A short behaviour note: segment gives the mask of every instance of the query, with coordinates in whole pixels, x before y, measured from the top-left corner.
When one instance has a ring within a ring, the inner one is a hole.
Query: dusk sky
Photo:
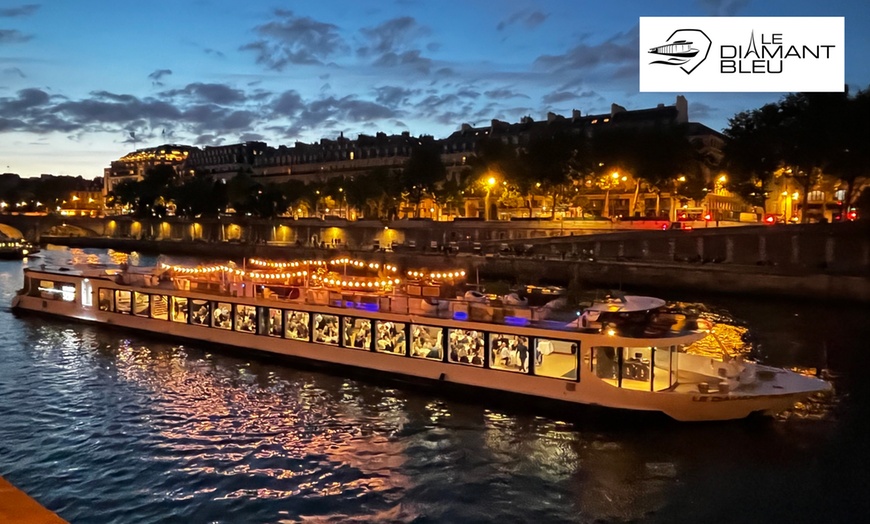
[[[846,16],[846,80],[852,91],[870,87],[870,3],[866,0],[694,0],[646,2],[619,0],[434,0],[233,2],[221,0],[169,1],[52,0],[34,4],[3,0],[0,4],[0,171],[32,176],[48,173],[97,177],[110,162],[135,149],[169,143],[205,146],[260,139],[272,146],[377,132],[446,137],[463,123],[486,126],[494,118],[514,122],[526,115],[541,121],[549,111],[569,116],[574,108],[586,114],[609,112],[611,102],[635,109],[674,103],[677,93],[638,93],[638,17],[643,16]],[[687,93],[690,119],[721,131],[734,113],[780,99],[781,93]]]

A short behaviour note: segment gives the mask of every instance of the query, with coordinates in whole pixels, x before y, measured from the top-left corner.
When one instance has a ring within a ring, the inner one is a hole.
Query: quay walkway
[[[0,476],[0,521],[4,524],[65,524],[66,522],[54,513],[48,510],[4,479]]]

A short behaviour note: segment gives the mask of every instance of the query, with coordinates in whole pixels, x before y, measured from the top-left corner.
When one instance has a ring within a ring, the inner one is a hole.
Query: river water
[[[870,514],[868,431],[870,311],[853,306],[713,297],[664,297],[698,300],[744,330],[751,358],[783,367],[826,367],[836,392],[777,418],[730,423],[686,424],[623,415],[571,417],[569,422],[469,399],[439,398],[435,394],[294,368],[289,364],[104,328],[11,313],[7,305],[20,285],[23,264],[63,263],[83,253],[58,250],[41,252],[42,258],[0,263],[0,474],[72,523],[132,523],[413,522],[417,523],[684,522],[855,522]],[[91,258],[105,258],[105,252],[89,251]]]

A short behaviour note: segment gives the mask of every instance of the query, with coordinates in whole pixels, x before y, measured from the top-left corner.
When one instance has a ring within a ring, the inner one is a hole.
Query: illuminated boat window
[[[115,300],[116,306],[116,312],[124,314],[130,314],[132,310],[131,306],[132,302],[131,298],[132,294],[130,290],[116,290]]]
[[[578,369],[579,343],[565,340],[541,338],[536,338],[534,342],[535,349],[534,354],[534,375],[572,380],[578,380]]]
[[[184,323],[188,323],[188,299],[185,297],[171,297],[171,320],[175,322]]]
[[[151,317],[155,319],[164,320],[168,320],[168,301],[166,295],[151,295]]]
[[[439,360],[443,360],[443,328],[414,324],[412,324],[411,331],[411,356],[419,358],[425,358]]]
[[[306,312],[287,310],[285,313],[285,337],[289,339],[304,341],[310,341],[309,335],[310,315]]]
[[[225,302],[215,302],[213,307],[212,320],[212,327],[217,327],[215,328],[230,330],[232,326],[232,319],[231,314],[232,308],[232,304]]]
[[[191,324],[207,326],[210,325],[211,309],[211,304],[209,301],[196,299],[190,299]]]
[[[528,370],[529,343],[527,337],[512,334],[492,333],[489,338],[490,346],[490,368],[514,372],[520,372],[524,369]]]
[[[255,332],[257,323],[256,306],[237,304],[235,306],[235,330],[240,332],[253,333]]]
[[[450,362],[474,365],[483,366],[484,352],[485,345],[483,333],[475,330],[457,329],[448,329],[448,358]]]
[[[406,323],[387,321],[376,321],[376,330],[377,334],[375,342],[375,348],[377,352],[405,355],[407,350],[406,337],[405,331],[406,327]]]
[[[105,311],[112,312],[115,310],[114,303],[114,292],[110,289],[100,288],[98,291],[98,306],[100,311]]]
[[[312,333],[314,342],[323,344],[334,345],[338,345],[339,341],[339,322],[338,316],[318,313],[314,315]]]
[[[282,337],[284,332],[283,323],[284,316],[282,309],[272,308],[268,308],[267,315],[268,313],[268,335],[275,337]]]
[[[343,330],[342,345],[345,347],[366,350],[370,350],[372,341],[371,324],[371,320],[359,318],[344,317],[343,322]]]

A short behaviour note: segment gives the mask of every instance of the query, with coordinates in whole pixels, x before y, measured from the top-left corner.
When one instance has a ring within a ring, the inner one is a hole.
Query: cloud
[[[194,140],[194,145],[201,146],[220,146],[225,140],[224,138],[216,136],[212,134],[204,134],[197,136]]]
[[[388,107],[394,108],[408,103],[408,99],[414,95],[419,94],[419,90],[418,90],[395,86],[383,86],[375,89],[376,96],[375,101]]]
[[[15,75],[21,78],[26,78],[26,76],[22,70],[16,67],[10,67],[12,68],[7,68],[2,70],[3,75]]]
[[[210,55],[215,56],[222,59],[226,58],[226,56],[223,52],[210,48],[206,48],[203,50],[206,54]]]
[[[298,92],[294,90],[290,90],[281,94],[275,101],[272,107],[273,113],[279,116],[283,116],[292,117],[298,114],[305,106],[304,102]]]
[[[0,17],[19,17],[28,16],[36,12],[41,6],[37,4],[28,4],[20,6],[9,8],[4,8],[0,9]]]
[[[25,113],[29,110],[47,105],[50,101],[50,96],[45,91],[35,88],[28,88],[18,91],[16,98],[0,98],[0,116],[20,116],[21,113]]]
[[[594,73],[605,78],[619,76],[623,74],[624,69],[633,69],[636,76],[638,57],[639,35],[638,27],[636,26],[630,30],[618,33],[601,43],[592,45],[582,42],[560,55],[542,55],[535,59],[533,65],[537,68],[556,73],[564,71],[570,71],[576,75],[583,75]]]
[[[375,121],[399,118],[404,115],[403,111],[391,108],[379,103],[360,99],[351,95],[339,98],[332,96],[322,98],[306,103],[300,103],[298,111],[293,115],[293,124],[285,128],[274,126],[269,129],[281,132],[284,136],[295,137],[305,131],[314,130],[320,130],[323,134],[328,130],[351,123],[365,126]],[[295,101],[295,96],[289,95],[290,99]],[[289,97],[286,92],[281,98]]]
[[[168,69],[158,69],[148,75],[148,78],[152,80],[152,86],[161,86],[165,85],[161,82],[162,77],[172,74],[172,70]]]
[[[274,11],[275,20],[256,27],[255,32],[260,36],[258,40],[242,46],[241,50],[255,52],[256,62],[274,70],[280,71],[292,64],[301,65],[322,64],[324,60],[342,51],[347,50],[347,46],[339,34],[338,27],[332,24],[320,22],[308,17],[296,17],[291,11],[279,10]]]
[[[32,35],[26,35],[17,30],[4,29],[0,29],[0,44],[17,43],[21,43],[26,42],[32,39]]]
[[[420,50],[413,50],[398,54],[391,52],[383,54],[371,64],[378,67],[394,68],[397,67],[405,67],[413,69],[425,74],[430,72],[432,64],[432,60],[421,56]]]
[[[512,14],[507,18],[499,22],[496,27],[497,31],[502,31],[511,25],[520,24],[529,29],[534,28],[543,23],[549,15],[539,11],[534,11],[524,10]]]
[[[257,133],[243,133],[239,138],[239,142],[263,141],[267,140],[265,136]]]
[[[522,93],[517,92],[507,88],[499,88],[483,92],[485,96],[491,99],[501,99],[501,100],[513,98],[529,98],[528,96]]]
[[[159,95],[170,98],[177,97],[187,97],[195,101],[226,106],[234,104],[242,103],[246,100],[246,96],[244,92],[224,84],[204,83],[192,83],[181,89],[177,89],[163,92]]]
[[[572,92],[564,91],[559,91],[557,92],[549,93],[542,98],[542,101],[546,104],[555,104],[578,98],[578,95]]]
[[[717,114],[720,109],[701,102],[691,102],[688,107],[690,116],[691,116],[690,120],[695,121],[713,116]]]
[[[697,0],[699,5],[712,15],[721,16],[733,16],[749,4],[749,0]]]
[[[386,68],[402,68],[411,69],[426,74],[430,72],[433,64],[432,60],[423,56],[421,51],[416,44],[420,38],[429,34],[429,29],[417,23],[414,18],[408,16],[391,19],[377,26],[360,29],[361,34],[368,40],[368,44],[358,48],[357,54],[362,57],[372,57],[372,66]]]
[[[370,41],[369,45],[359,48],[357,52],[363,56],[374,54],[399,53],[408,49],[418,38],[429,34],[429,30],[417,23],[414,18],[406,16],[389,20],[375,27],[364,28],[359,31]]]

